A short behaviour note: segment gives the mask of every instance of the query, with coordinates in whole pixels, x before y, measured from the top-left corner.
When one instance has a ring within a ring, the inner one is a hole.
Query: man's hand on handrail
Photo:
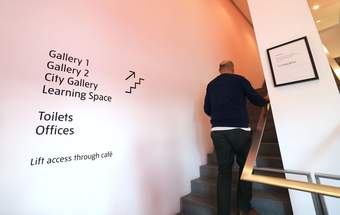
[[[270,103],[270,100],[268,94],[263,98],[265,99],[267,103]]]

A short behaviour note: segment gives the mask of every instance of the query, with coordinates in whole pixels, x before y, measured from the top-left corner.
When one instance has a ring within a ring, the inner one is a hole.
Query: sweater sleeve
[[[244,78],[243,81],[243,88],[246,96],[252,104],[259,106],[265,106],[268,102],[253,88],[248,80]]]
[[[207,88],[204,102],[204,111],[209,117],[211,114],[211,107],[209,95],[208,86]]]

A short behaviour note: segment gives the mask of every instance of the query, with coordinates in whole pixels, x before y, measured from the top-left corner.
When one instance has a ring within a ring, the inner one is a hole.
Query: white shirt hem
[[[247,131],[251,131],[251,128],[249,127],[245,128],[241,127],[214,127],[210,130],[213,131],[224,131],[228,130],[241,129]]]

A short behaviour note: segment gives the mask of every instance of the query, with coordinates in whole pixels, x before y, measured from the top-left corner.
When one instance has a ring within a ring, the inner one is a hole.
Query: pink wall
[[[260,87],[263,79],[253,32],[251,27],[228,1],[222,0],[198,1],[191,0],[155,1],[150,0],[98,1],[41,1],[24,1],[15,0],[3,2],[0,8],[1,34],[0,46],[1,80],[0,166],[1,214],[80,214],[169,215],[179,211],[179,198],[190,191],[190,180],[198,176],[199,165],[205,162],[206,152],[212,150],[209,137],[209,122],[202,110],[205,86],[217,73],[218,62],[225,59],[234,59],[238,71],[251,79],[255,87]],[[110,103],[96,103],[46,95],[42,95],[43,76],[50,48],[84,58],[90,58],[91,80],[99,83],[99,92],[111,95],[114,100]],[[65,137],[36,136],[33,129],[39,122],[37,118],[37,110],[68,112],[74,113],[75,120],[72,125],[78,130],[75,136]],[[113,150],[113,159],[90,162],[74,162],[63,165],[40,167],[29,167],[29,158],[40,156],[55,156],[76,153],[89,153],[107,150]],[[124,80],[130,70],[136,71],[138,76],[146,79],[131,96],[124,92],[132,82]]]

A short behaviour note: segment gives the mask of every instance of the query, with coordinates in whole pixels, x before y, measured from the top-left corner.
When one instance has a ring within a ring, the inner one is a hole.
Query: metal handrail
[[[322,178],[334,180],[339,180],[340,182],[340,176],[331,174],[317,173],[314,174],[316,179],[317,183],[321,184],[320,182],[320,178]]]
[[[297,175],[306,176],[307,178],[308,183],[313,183],[313,181],[312,176],[310,172],[293,170],[269,168],[258,167],[254,167],[255,172],[256,171],[267,172],[279,173],[286,174],[292,174]],[[324,200],[323,196],[320,195],[316,193],[310,193],[312,198],[315,211],[317,215],[328,215],[327,211],[327,207]]]
[[[314,174],[316,181],[316,183],[321,185],[321,181],[320,179],[322,178],[334,180],[339,180],[340,182],[340,176],[336,175],[326,174],[320,173],[316,173]],[[322,210],[324,215],[328,215],[329,214],[325,200],[324,196],[323,195],[319,195],[320,205],[320,206]]]
[[[268,172],[281,173],[290,174],[301,175],[306,176],[312,178],[310,172],[303,171],[291,170],[286,170],[286,169],[284,170],[272,168],[256,167],[254,167],[254,170],[259,171]]]
[[[262,139],[264,131],[265,126],[267,121],[267,116],[270,108],[269,104],[263,108],[260,115],[253,137],[252,142],[245,165],[241,176],[241,180],[259,183],[301,191],[314,193],[329,196],[340,198],[340,187],[326,185],[316,184],[312,182],[304,182],[296,180],[287,179],[270,176],[266,176],[254,174],[254,170],[256,170],[256,160]],[[285,173],[283,169],[281,173]]]

